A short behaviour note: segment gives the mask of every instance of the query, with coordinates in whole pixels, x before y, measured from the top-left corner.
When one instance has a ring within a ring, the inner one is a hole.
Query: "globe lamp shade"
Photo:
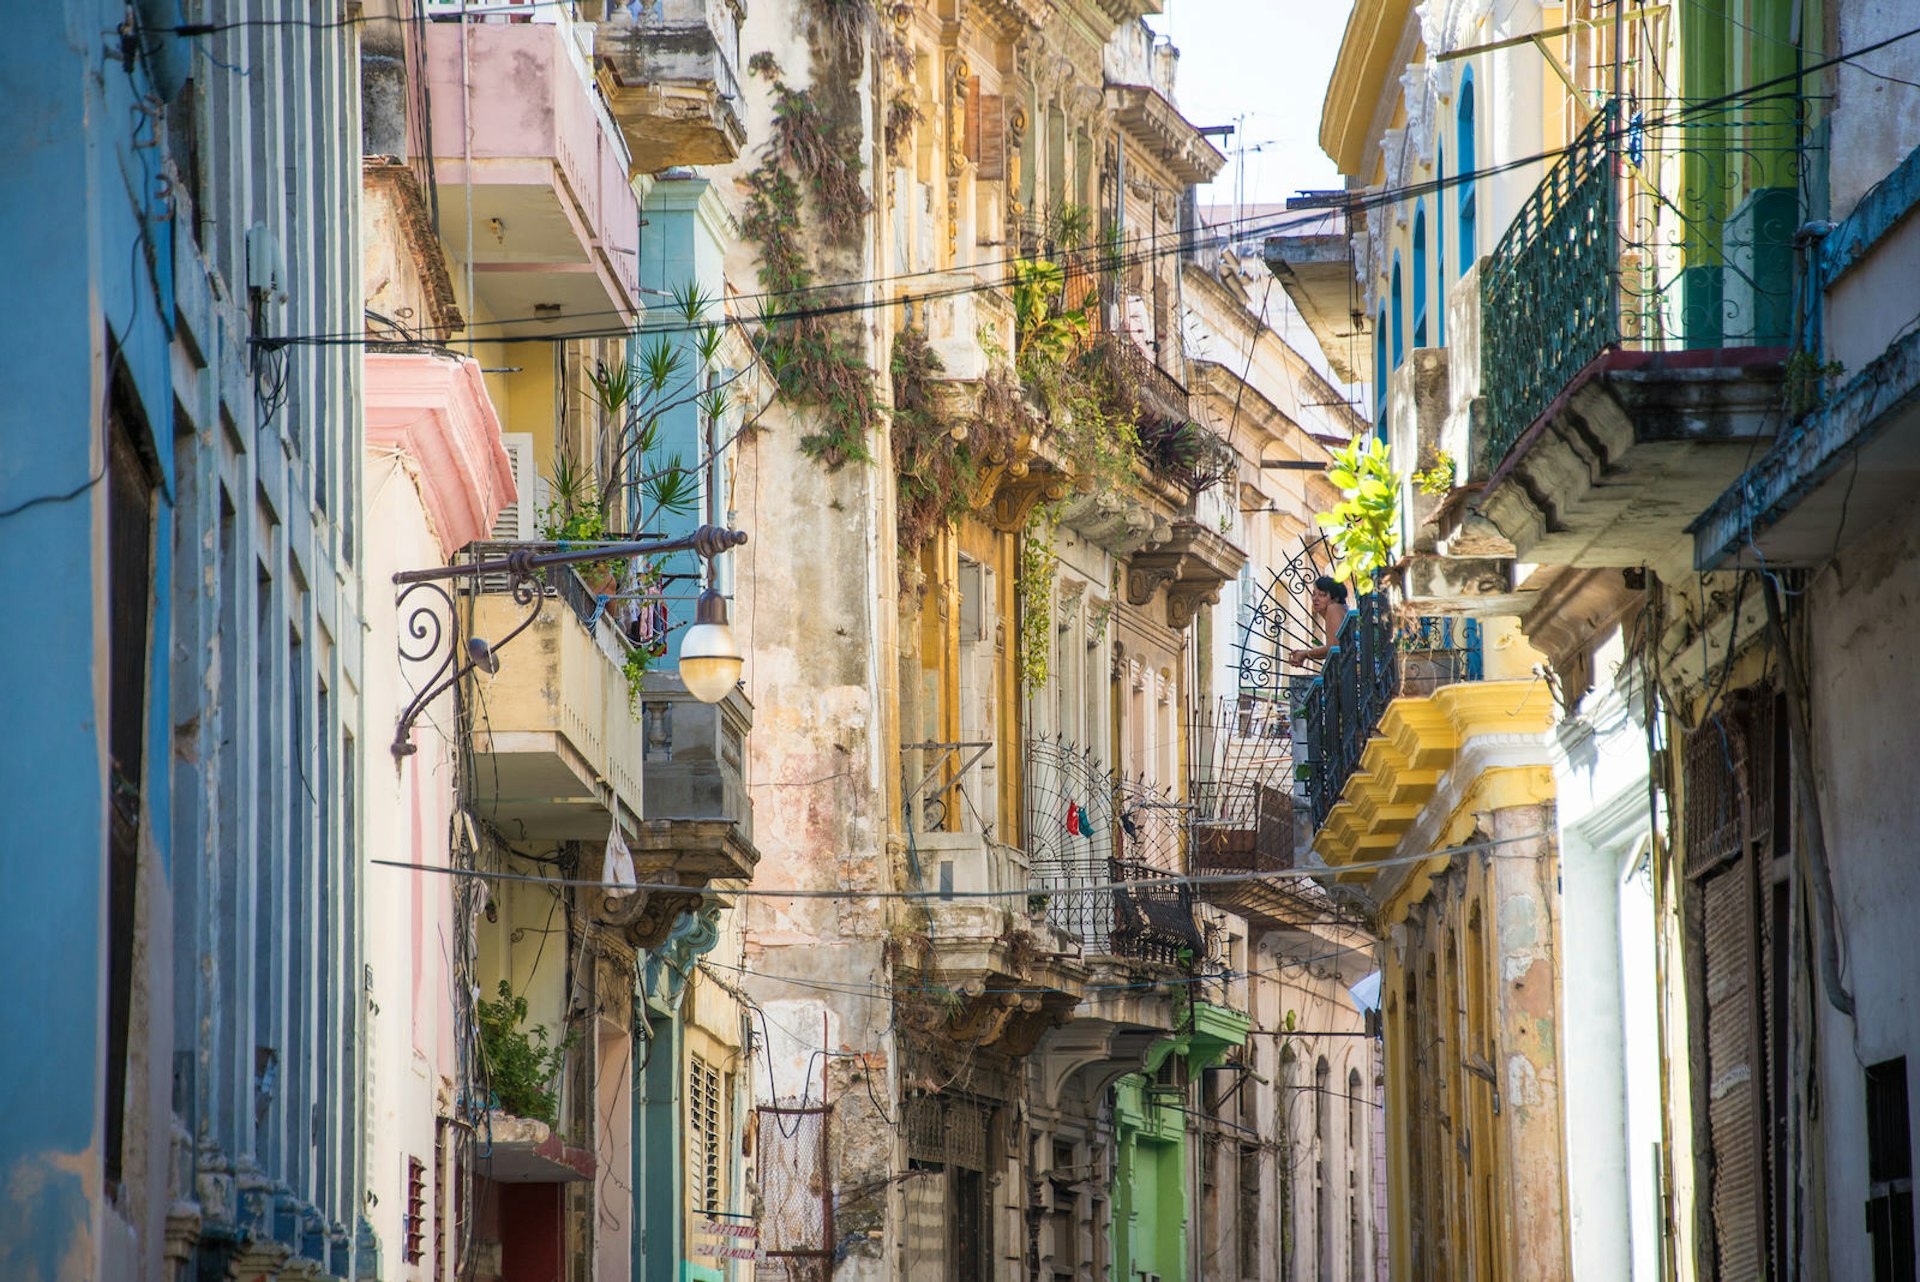
[[[679,674],[689,693],[704,703],[716,703],[724,699],[739,681],[744,665],[744,658],[729,626],[725,599],[713,589],[707,589],[698,597],[695,622],[680,639]]]

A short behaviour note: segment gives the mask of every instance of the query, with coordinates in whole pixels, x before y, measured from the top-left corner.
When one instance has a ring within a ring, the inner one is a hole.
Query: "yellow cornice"
[[[1431,801],[1464,743],[1488,735],[1537,735],[1552,726],[1553,704],[1545,683],[1533,678],[1524,680],[1465,682],[1447,686],[1428,696],[1399,698],[1390,703],[1330,815],[1315,837],[1314,847],[1331,866],[1358,865],[1394,854],[1399,842]],[[1472,792],[1504,772],[1489,769],[1466,790]],[[1546,773],[1546,796],[1552,796],[1550,772]]]
[[[1441,830],[1440,845],[1460,846],[1468,843],[1480,821],[1479,817],[1491,811],[1552,801],[1556,794],[1551,768],[1545,764],[1493,768],[1480,772],[1462,794]],[[1445,870],[1450,857],[1439,857],[1419,863],[1380,906],[1379,920],[1388,927],[1404,920],[1410,908],[1425,898],[1430,891],[1433,878]]]
[[[1411,0],[1356,0],[1348,19],[1337,60],[1323,104],[1320,144],[1345,176],[1359,177],[1380,92],[1393,70],[1390,63],[1405,24]]]

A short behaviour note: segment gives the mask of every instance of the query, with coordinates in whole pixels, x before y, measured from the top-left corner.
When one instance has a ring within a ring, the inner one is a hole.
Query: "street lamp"
[[[746,532],[705,524],[688,535],[675,539],[616,542],[544,553],[523,546],[497,558],[395,573],[392,580],[401,587],[396,603],[403,611],[411,594],[425,588],[430,598],[412,609],[403,628],[400,655],[409,662],[428,662],[446,649],[430,677],[399,718],[391,751],[400,758],[416,751],[409,737],[413,725],[431,701],[475,669],[497,674],[501,665],[499,652],[537,618],[545,595],[533,577],[540,568],[693,550],[704,561],[748,541]],[[691,694],[705,703],[720,702],[734,686],[742,671],[743,657],[729,627],[725,599],[710,586],[698,596],[695,622],[682,639],[681,675]],[[527,608],[526,618],[496,642],[468,638],[464,662],[456,662],[460,651],[452,643],[453,600],[441,581],[506,574],[513,598]]]
[[[679,670],[682,681],[693,696],[704,703],[716,703],[725,698],[738,682],[744,665],[744,657],[729,625],[726,600],[718,591],[710,587],[703,590],[697,599],[695,621],[682,637],[680,645]]]

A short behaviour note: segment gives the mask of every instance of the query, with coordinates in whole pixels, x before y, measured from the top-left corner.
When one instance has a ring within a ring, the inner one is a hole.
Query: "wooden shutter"
[[[969,158],[976,166],[976,177],[983,180],[1002,181],[1008,177],[1004,97],[998,94],[983,94],[979,78],[975,76],[970,87],[967,135],[967,150]]]
[[[904,1230],[905,1277],[927,1282],[946,1282],[949,1274],[947,1235],[948,1199],[948,1174],[943,1170],[920,1168],[912,1171],[904,1181],[906,1209]]]
[[[1684,831],[1689,908],[1691,1019],[1690,1037],[1695,1083],[1696,1149],[1707,1220],[1702,1246],[1703,1274],[1724,1278],[1763,1279],[1769,1275],[1771,1200],[1768,1087],[1775,1056],[1768,1055],[1761,876],[1768,866],[1767,843],[1755,839],[1772,828],[1759,812],[1772,809],[1771,717],[1755,713],[1771,701],[1734,698],[1728,707],[1686,737]]]
[[[497,541],[526,541],[534,538],[536,530],[536,474],[532,433],[502,433],[502,440],[508,454],[517,497],[501,510],[490,533],[490,539]]]

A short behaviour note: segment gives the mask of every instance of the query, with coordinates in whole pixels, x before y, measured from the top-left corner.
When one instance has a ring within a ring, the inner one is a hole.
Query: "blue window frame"
[[[1376,318],[1375,335],[1375,414],[1377,434],[1383,439],[1385,434],[1387,387],[1390,370],[1388,362],[1388,347],[1387,312],[1383,303]]]
[[[1456,150],[1461,179],[1457,188],[1459,257],[1458,272],[1463,273],[1477,258],[1476,235],[1476,183],[1473,176],[1477,165],[1475,138],[1475,92],[1471,68],[1463,72],[1456,118]]]
[[[1412,347],[1419,348],[1428,346],[1427,308],[1428,304],[1428,263],[1426,210],[1422,201],[1416,203],[1412,237]]]
[[[1404,360],[1405,347],[1404,340],[1404,305],[1402,265],[1399,253],[1395,251],[1392,263],[1390,282],[1391,334],[1391,352],[1392,368],[1397,370]]]

